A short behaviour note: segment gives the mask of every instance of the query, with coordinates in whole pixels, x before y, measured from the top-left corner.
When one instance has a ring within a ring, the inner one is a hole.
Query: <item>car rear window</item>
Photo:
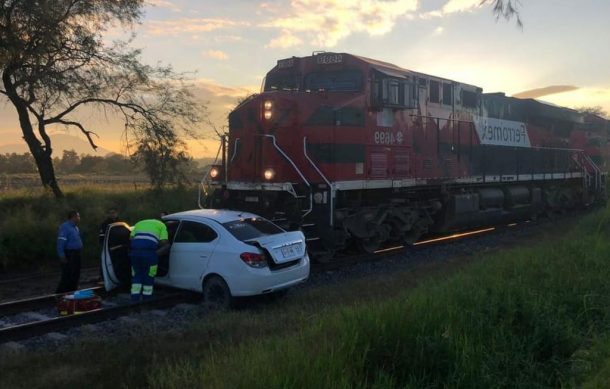
[[[247,241],[262,236],[276,234],[284,232],[282,229],[267,220],[259,218],[246,218],[222,224],[234,237],[241,241]]]

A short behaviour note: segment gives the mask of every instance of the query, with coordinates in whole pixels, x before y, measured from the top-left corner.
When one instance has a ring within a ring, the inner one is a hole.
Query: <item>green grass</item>
[[[530,247],[485,254],[472,261],[454,261],[441,266],[429,265],[403,273],[357,279],[336,285],[316,288],[297,294],[281,302],[229,313],[204,316],[185,330],[160,333],[153,323],[137,325],[130,339],[91,340],[64,350],[23,355],[2,361],[0,387],[135,387],[150,386],[160,388],[198,387],[216,388],[335,387],[453,387],[476,388],[501,387],[606,387],[610,379],[610,240],[609,212],[605,210],[585,217],[575,227],[560,223],[552,225],[546,240]]]
[[[99,256],[98,231],[99,226],[104,219],[108,208],[114,207],[118,209],[123,220],[133,223],[143,218],[157,217],[160,211],[165,210],[169,212],[197,208],[197,189],[193,187],[168,189],[161,192],[144,189],[136,189],[129,185],[112,185],[107,187],[74,187],[66,188],[65,198],[58,200],[48,193],[38,190],[21,190],[4,193],[0,201],[0,270],[8,271],[17,270],[30,270],[58,266],[55,251],[57,229],[60,223],[64,221],[68,210],[77,208],[81,215],[81,230],[83,234],[84,246],[83,256],[86,265],[97,264]]]
[[[542,243],[536,247],[511,250],[493,255],[448,280],[430,282],[414,291],[380,303],[351,307],[325,316],[311,326],[289,336],[274,336],[213,352],[197,361],[191,358],[172,363],[151,373],[152,387],[172,388],[201,386],[234,388],[317,387],[347,388],[362,387],[461,387],[466,388],[575,386],[588,377],[575,368],[580,350],[587,349],[596,337],[607,336],[610,323],[610,280],[608,226],[605,218],[589,218],[561,242]],[[606,382],[608,365],[606,359],[600,378],[594,377],[591,385]]]

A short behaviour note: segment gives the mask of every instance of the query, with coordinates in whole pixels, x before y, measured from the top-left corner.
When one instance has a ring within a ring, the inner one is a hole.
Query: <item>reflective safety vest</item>
[[[168,240],[168,234],[166,225],[161,221],[154,219],[148,219],[137,222],[133,228],[130,235],[132,241],[141,240],[146,240],[152,242],[156,245],[161,240]]]

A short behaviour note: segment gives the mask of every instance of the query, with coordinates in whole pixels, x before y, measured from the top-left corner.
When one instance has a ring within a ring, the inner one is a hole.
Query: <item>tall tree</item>
[[[73,150],[64,150],[60,163],[60,169],[64,172],[72,172],[80,163],[80,158],[76,152],[77,151]]]
[[[117,26],[128,27],[140,21],[144,0],[0,0],[0,95],[4,95],[15,109],[24,138],[36,162],[42,184],[50,188],[58,198],[63,195],[56,179],[52,156],[52,143],[47,131],[49,126],[59,125],[75,127],[85,135],[93,149],[97,147],[93,138],[96,134],[87,123],[75,118],[77,112],[87,106],[97,109],[112,110],[124,119],[126,138],[140,142],[143,136],[151,136],[159,127],[172,132],[193,135],[194,125],[200,120],[199,109],[182,76],[173,72],[170,67],[150,66],[141,63],[139,50],[130,47],[130,42],[104,43],[103,36],[109,28]]]
[[[142,131],[149,133],[141,136],[137,146],[137,150],[133,155],[133,159],[138,165],[142,166],[149,177],[152,185],[158,190],[169,183],[182,184],[189,181],[185,171],[191,161],[187,154],[183,151],[181,146],[183,142],[179,139],[171,129],[162,123],[157,123],[157,126],[143,128]]]
[[[581,113],[586,114],[598,116],[604,118],[608,118],[608,115],[606,111],[600,106],[583,106],[574,108],[577,111]]]

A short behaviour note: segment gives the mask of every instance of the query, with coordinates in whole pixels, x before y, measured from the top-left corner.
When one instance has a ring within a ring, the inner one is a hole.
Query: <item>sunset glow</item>
[[[172,64],[177,71],[192,72],[196,96],[207,105],[211,122],[217,130],[226,126],[227,114],[241,98],[258,91],[265,73],[275,65],[278,59],[294,56],[306,56],[317,50],[347,52],[396,64],[401,67],[480,86],[486,92],[503,92],[512,95],[534,90],[538,99],[568,107],[599,106],[610,113],[610,80],[608,76],[610,29],[606,20],[610,12],[610,2],[599,0],[581,2],[528,0],[521,3],[520,15],[524,25],[522,30],[512,21],[496,21],[489,5],[480,6],[481,0],[291,0],[241,1],[149,0],[142,23],[134,27],[134,46],[142,48],[144,61],[153,64],[159,62]],[[105,149],[118,152],[126,152],[120,121],[93,114],[90,127],[101,136],[97,141]],[[23,143],[14,109],[3,101],[0,105],[0,146]],[[214,130],[208,124],[199,129],[206,140],[188,142],[193,156],[210,158],[216,151]],[[111,39],[130,33],[112,30]],[[58,127],[51,131],[65,133],[65,129]],[[68,134],[79,136],[72,128]]]

